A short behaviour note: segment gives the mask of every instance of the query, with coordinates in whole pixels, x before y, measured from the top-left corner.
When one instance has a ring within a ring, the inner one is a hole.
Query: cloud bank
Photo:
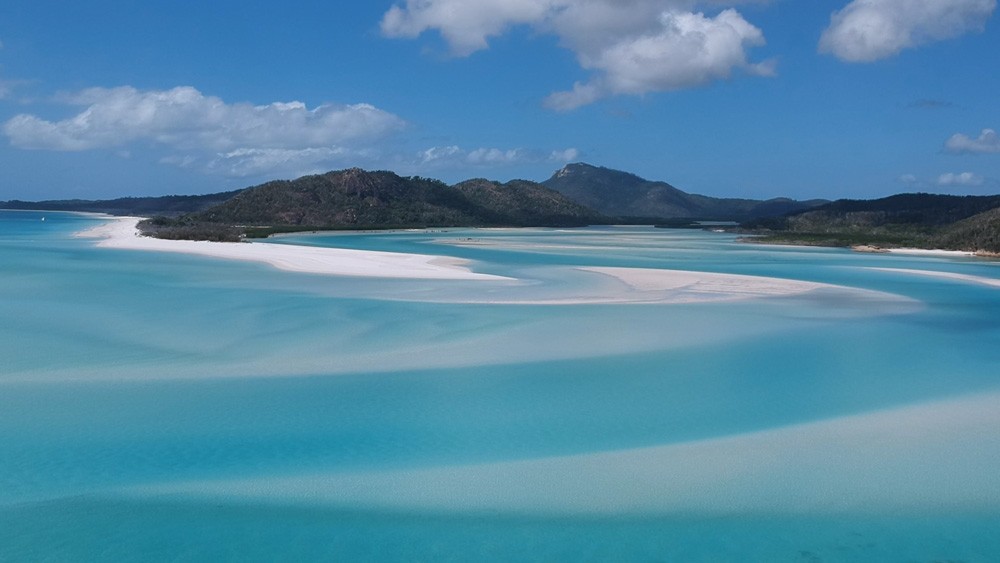
[[[832,14],[830,26],[823,32],[819,44],[820,52],[827,53],[847,62],[870,62],[890,57],[904,50],[974,32],[981,32],[996,7],[996,0],[854,0],[841,10]]]
[[[945,149],[949,152],[959,154],[1000,153],[1000,137],[994,129],[983,129],[977,138],[971,138],[963,134],[957,133],[951,136],[945,143]]]
[[[0,130],[16,148],[70,152],[110,148],[127,155],[137,144],[168,152],[157,160],[163,164],[236,178],[263,176],[293,176],[322,172],[338,166],[382,167],[390,164],[417,171],[427,167],[497,167],[548,162],[563,164],[578,157],[577,149],[556,150],[479,148],[467,151],[456,146],[434,147],[416,154],[384,151],[384,140],[406,128],[407,123],[396,115],[367,104],[340,105],[325,104],[311,109],[299,101],[254,105],[247,103],[228,103],[190,87],[143,91],[127,86],[115,88],[92,88],[59,97],[59,101],[81,110],[63,120],[50,120],[31,114],[18,114],[1,125]]]
[[[548,107],[562,111],[574,109],[612,95],[629,94],[636,95],[694,87],[729,77],[736,72],[766,76],[775,73],[772,62],[755,63],[749,62],[748,49],[766,43],[762,31],[748,22],[734,9],[725,9],[713,17],[692,10],[696,3],[686,0],[482,0],[475,2],[460,0],[406,0],[405,5],[396,5],[386,12],[381,23],[382,34],[391,37],[415,38],[425,31],[438,30],[455,56],[464,56],[488,47],[488,38],[499,36],[516,26],[528,26],[537,32],[555,34],[563,45],[575,53],[580,66],[595,73],[590,81],[575,84],[572,89],[552,94],[545,102]]]
[[[480,148],[472,150],[465,150],[456,145],[433,147],[421,152],[418,156],[419,164],[441,166],[459,165],[492,166],[549,162],[562,164],[579,159],[580,153],[576,148],[571,148],[546,152],[541,150],[518,148],[510,149],[488,148]]]
[[[322,105],[310,110],[301,102],[276,102],[264,106],[245,103],[228,104],[215,96],[206,96],[194,88],[185,86],[161,91],[142,91],[125,86],[116,88],[92,88],[65,97],[66,103],[85,108],[74,116],[58,121],[50,121],[31,114],[20,114],[4,123],[2,130],[14,146],[18,148],[75,151],[122,146],[137,141],[147,141],[181,150],[200,150],[229,151],[243,147],[278,149],[298,149],[374,139],[403,128],[404,122],[401,118],[367,104],[343,105]]]
[[[980,175],[969,172],[963,172],[961,173],[949,173],[941,174],[937,180],[937,185],[950,187],[952,186],[975,187],[981,186],[985,183],[985,179]]]

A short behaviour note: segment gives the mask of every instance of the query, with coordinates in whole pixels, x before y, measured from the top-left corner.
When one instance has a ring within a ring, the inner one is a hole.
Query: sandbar
[[[1000,279],[989,278],[985,277],[958,273],[927,270],[875,267],[871,267],[870,270],[921,276],[962,281],[988,286],[1000,288]]]
[[[426,301],[520,305],[639,304],[670,304],[720,302],[786,296],[801,296],[819,290],[848,294],[863,302],[873,298],[890,303],[905,300],[899,296],[872,291],[820,283],[758,276],[675,270],[613,267],[565,266],[549,267],[561,281],[575,272],[578,276],[576,283],[555,284],[473,272],[468,268],[466,260],[443,256],[253,242],[231,243],[159,239],[140,235],[137,229],[138,217],[118,217],[77,235],[99,239],[97,246],[108,248],[183,253],[217,258],[265,263],[282,270],[329,275],[393,279],[502,281],[507,283],[491,287],[491,291],[453,291],[422,294],[418,299]]]
[[[251,242],[233,243],[159,239],[140,235],[136,226],[142,217],[116,217],[101,225],[82,232],[77,236],[102,239],[96,245],[107,248],[180,253],[235,260],[265,263],[283,270],[298,272],[344,276],[402,279],[465,280],[510,280],[504,277],[473,272],[465,265],[469,262],[462,259],[432,255],[412,254]]]

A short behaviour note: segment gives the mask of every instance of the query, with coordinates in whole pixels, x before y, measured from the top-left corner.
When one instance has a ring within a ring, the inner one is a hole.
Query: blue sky
[[[545,179],[568,162],[583,161],[669,182],[687,192],[736,197],[870,198],[906,191],[972,194],[1000,193],[1000,40],[994,0],[414,0],[358,2],[165,2],[6,0],[0,7],[0,199],[101,198],[122,196],[207,193],[352,166],[458,181],[471,177]]]

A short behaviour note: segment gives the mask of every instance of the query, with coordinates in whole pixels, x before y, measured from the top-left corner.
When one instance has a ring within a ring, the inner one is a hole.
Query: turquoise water
[[[0,212],[0,560],[529,560],[990,561],[1000,559],[1000,288],[1000,263],[977,259],[857,254],[840,250],[746,245],[725,234],[626,227],[561,230],[471,230],[294,236],[275,242],[446,255],[469,259],[473,270],[516,278],[518,282],[369,280],[283,272],[261,265],[181,255],[98,248],[72,234],[100,223],[100,218],[66,213]],[[605,266],[742,274],[833,284],[850,290],[740,301],[707,303],[536,305],[529,302],[589,291],[593,282],[574,267]]]

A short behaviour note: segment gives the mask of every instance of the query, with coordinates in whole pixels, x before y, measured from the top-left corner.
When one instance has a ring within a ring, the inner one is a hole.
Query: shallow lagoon
[[[494,230],[286,236],[274,242],[447,255],[472,260],[473,270],[516,278],[517,282],[371,280],[290,273],[260,265],[182,255],[103,249],[71,236],[99,219],[69,214],[0,212],[0,358],[0,559],[423,559],[945,560],[986,561],[1000,558],[995,531],[1000,523],[1000,314],[1000,263],[964,258],[865,255],[830,249],[767,247],[735,243],[731,235],[632,227],[562,230]],[[616,281],[580,273],[582,266],[692,270],[820,282],[852,290],[724,302],[532,305],[558,296],[616,292]],[[963,274],[969,279],[934,278],[919,271]]]

